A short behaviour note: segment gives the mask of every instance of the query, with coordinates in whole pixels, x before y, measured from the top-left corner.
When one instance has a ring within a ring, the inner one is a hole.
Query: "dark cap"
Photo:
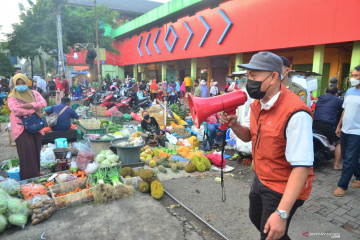
[[[329,86],[337,86],[338,80],[336,77],[331,77],[330,79]]]
[[[263,51],[261,52],[256,53],[258,54],[253,55],[249,63],[247,64],[242,64],[238,65],[238,67],[246,69],[257,70],[264,71],[277,72],[280,76],[283,70],[283,63],[280,57],[270,52]]]
[[[290,68],[290,64],[291,66],[289,59],[284,56],[280,56],[281,60],[282,58],[283,65],[289,68]]]

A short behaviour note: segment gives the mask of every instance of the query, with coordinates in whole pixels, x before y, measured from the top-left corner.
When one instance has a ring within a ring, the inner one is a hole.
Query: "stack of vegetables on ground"
[[[114,154],[111,150],[103,150],[95,157],[95,161],[98,165],[99,163],[100,168],[109,167],[115,166],[119,164],[119,156]]]
[[[12,225],[24,228],[26,224],[28,219],[28,215],[29,211],[27,206],[27,202],[16,197],[19,196],[19,189],[20,185],[16,180],[10,179],[6,179],[0,183],[0,233],[4,231],[8,224],[8,221]]]
[[[142,180],[139,184],[139,191],[146,193],[150,190],[151,196],[155,199],[161,199],[164,193],[164,189],[162,184],[157,177],[157,173],[151,169],[145,169],[140,171],[139,170],[139,175],[143,181]]]
[[[100,120],[101,124],[103,127],[108,128],[110,134],[111,133],[115,133],[122,130],[123,126],[124,125],[114,123],[110,121],[104,120]]]
[[[202,172],[211,170],[211,162],[206,156],[202,156],[200,157],[196,155],[192,157],[191,162],[186,165],[185,167],[185,171],[189,173],[192,173],[196,171]]]
[[[97,187],[94,191],[94,199],[95,203],[103,203],[110,202],[124,198],[128,198],[133,196],[134,190],[133,186],[127,186],[123,184],[123,180],[120,174],[121,168],[114,167],[112,168],[108,168],[98,169],[97,172],[88,175],[91,181]]]

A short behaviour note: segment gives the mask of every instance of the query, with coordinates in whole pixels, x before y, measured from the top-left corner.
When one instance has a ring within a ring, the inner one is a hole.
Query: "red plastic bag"
[[[123,117],[123,113],[122,113],[118,110],[116,106],[115,106],[111,108],[106,111],[105,116],[118,116]]]
[[[217,153],[211,153],[205,156],[208,157],[208,158],[212,163],[215,167],[221,168],[221,154]],[[223,162],[223,168],[227,167],[226,166],[226,160],[224,157]]]
[[[130,116],[135,120],[141,122],[142,121],[142,117],[141,116],[137,114],[132,112],[131,114],[130,112]]]
[[[82,171],[84,171],[89,163],[93,162],[94,158],[94,154],[90,152],[82,152],[78,154],[76,162],[78,168]]]

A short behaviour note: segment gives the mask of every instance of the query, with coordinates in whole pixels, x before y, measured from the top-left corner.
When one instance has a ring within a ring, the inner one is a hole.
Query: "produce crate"
[[[120,116],[111,116],[111,122],[118,124],[123,124],[124,120],[124,118]]]
[[[79,204],[86,202],[93,201],[93,191],[95,190],[95,186],[93,186],[90,180],[86,179],[80,179],[73,181],[64,183],[56,185],[50,187],[50,191],[51,195],[55,202],[56,208],[58,209],[62,209]],[[63,192],[73,192],[78,187],[82,189],[85,188],[86,184],[88,184],[90,189],[86,189],[76,193],[70,194],[64,195],[66,196],[55,197],[55,193],[59,194]]]
[[[50,174],[49,174],[37,177],[24,180],[23,180],[18,183],[20,183],[20,187],[21,186],[31,183],[36,183],[36,180],[43,178],[49,178],[54,174],[56,173],[52,173]],[[56,172],[59,173],[68,173],[68,171],[63,171],[61,172]]]
[[[98,116],[105,117],[106,111],[107,111],[107,107],[96,106],[91,104],[90,107],[93,116]]]
[[[84,134],[105,134],[107,133],[107,129],[101,125],[100,124],[100,128],[96,129],[90,129],[85,127],[79,123],[78,125],[78,129]]]

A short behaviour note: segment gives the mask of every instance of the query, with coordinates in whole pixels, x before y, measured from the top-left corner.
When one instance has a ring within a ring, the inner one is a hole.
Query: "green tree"
[[[0,53],[0,76],[4,76],[9,77],[13,75],[14,71],[14,67],[11,62],[9,58],[5,53],[1,52]]]
[[[29,4],[32,8],[26,9],[21,5],[19,5],[20,11],[20,23],[13,25],[13,32],[6,35],[8,39],[7,47],[13,55],[33,60],[39,53],[38,49],[40,48],[52,56],[57,57],[53,50],[58,48],[57,43],[56,16],[59,10],[61,14],[64,52],[66,53],[77,43],[95,43],[94,8],[75,7],[66,4],[66,0],[37,0],[35,4],[32,0],[28,0]],[[98,25],[101,20],[104,25],[108,24],[114,27],[118,26],[115,20],[119,15],[118,12],[109,10],[106,6],[102,5],[97,7]],[[104,48],[109,51],[119,53],[112,45],[113,39],[109,36],[104,36],[104,29],[99,27],[99,46]]]

